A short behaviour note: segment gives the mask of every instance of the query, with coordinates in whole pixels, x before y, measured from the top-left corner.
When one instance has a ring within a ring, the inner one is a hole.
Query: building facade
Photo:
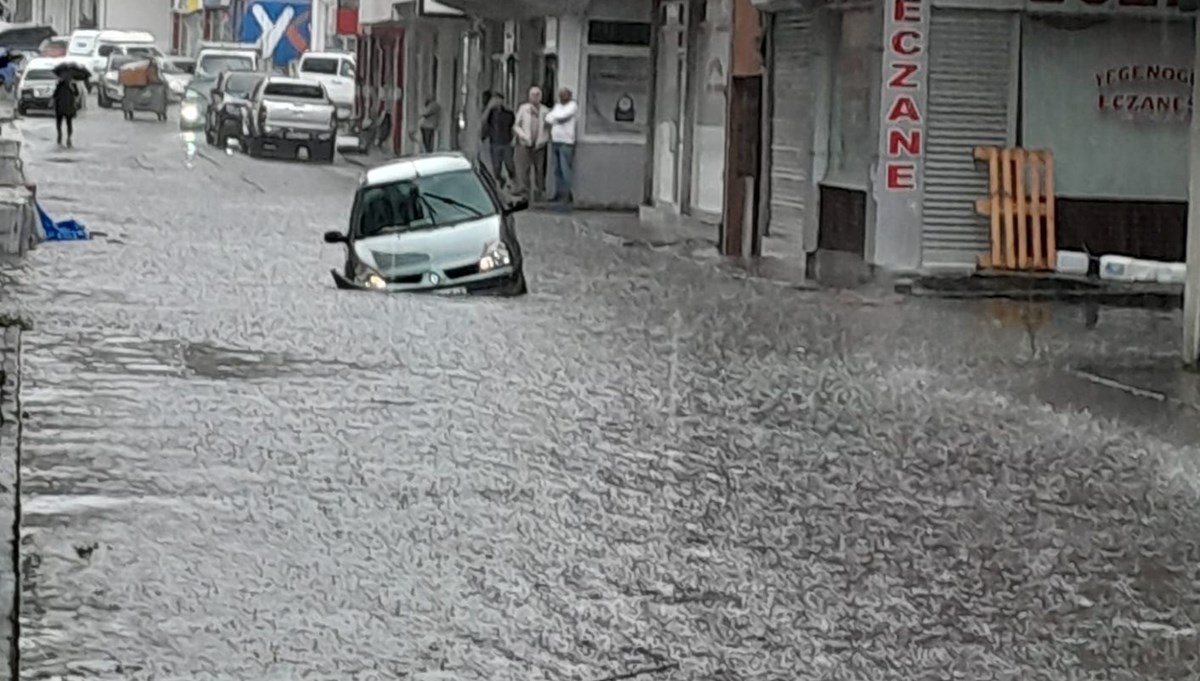
[[[427,97],[435,96],[444,111],[437,146],[477,153],[485,92],[501,92],[513,107],[525,100],[530,86],[541,86],[550,104],[558,87],[570,88],[580,105],[575,162],[575,199],[582,206],[634,209],[644,201],[647,133],[650,123],[653,71],[651,52],[653,8],[652,0],[515,0],[503,3],[485,0],[421,0],[394,3],[361,1],[360,6],[360,35],[368,41],[374,26],[387,23],[397,32],[390,42],[404,44],[397,54],[361,70],[368,90],[377,83],[392,91],[383,98],[394,97],[404,119],[404,131],[395,145],[397,154],[416,150],[416,121]],[[397,83],[388,74],[388,68],[403,75]]]
[[[971,270],[989,247],[989,225],[974,203],[988,194],[988,170],[974,160],[976,146],[997,146],[1047,150],[1054,154],[1058,247],[1172,260],[1182,260],[1186,214],[1187,147],[1194,21],[1165,0],[754,0],[767,15],[769,133],[764,148],[768,188],[760,229],[797,234],[807,253],[829,250],[857,255],[871,265],[895,271]]]

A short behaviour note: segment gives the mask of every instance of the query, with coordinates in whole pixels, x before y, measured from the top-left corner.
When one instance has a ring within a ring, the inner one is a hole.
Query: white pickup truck
[[[351,120],[356,94],[356,58],[352,54],[337,52],[308,52],[303,54],[293,68],[293,77],[318,82],[322,85],[337,108],[339,123],[344,127]]]
[[[251,156],[274,155],[329,163],[333,161],[336,150],[336,110],[321,84],[310,81],[279,76],[269,76],[259,85],[252,96],[251,106],[243,121],[243,146]]]
[[[200,43],[196,57],[195,70],[195,77],[202,79],[214,79],[224,70],[242,71],[255,71],[260,69],[261,62],[257,46],[249,43],[229,43],[209,42],[205,41]]]

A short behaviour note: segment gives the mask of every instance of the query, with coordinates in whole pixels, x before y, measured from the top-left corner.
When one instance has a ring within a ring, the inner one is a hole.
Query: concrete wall
[[[167,0],[102,0],[99,23],[102,28],[149,31],[155,35],[157,44],[164,52],[169,50],[172,31],[172,20],[171,3]]]

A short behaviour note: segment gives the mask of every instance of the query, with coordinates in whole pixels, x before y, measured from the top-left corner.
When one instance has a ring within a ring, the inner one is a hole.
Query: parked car
[[[334,52],[308,52],[303,54],[294,68],[296,77],[321,83],[337,108],[339,122],[347,126],[351,120],[356,94],[356,60],[353,54]]]
[[[207,110],[210,99],[210,94],[216,83],[216,79],[212,78],[192,78],[188,85],[181,103],[179,124],[182,131],[196,131],[204,128],[207,120]]]
[[[62,57],[66,56],[68,47],[70,43],[70,36],[54,36],[43,41],[38,49],[40,56],[45,57]]]
[[[394,292],[427,291],[445,294],[490,293],[519,296],[527,292],[522,253],[512,216],[528,207],[526,200],[506,204],[486,168],[474,164],[459,152],[410,157],[368,170],[355,194],[347,232],[329,231],[324,236],[325,243],[346,245],[347,257],[343,271],[331,271],[338,288]]]
[[[243,117],[251,105],[251,97],[257,87],[265,79],[266,75],[255,71],[225,71],[220,75],[209,93],[204,122],[205,138],[209,144],[225,147],[230,139],[239,138]]]
[[[84,65],[95,74],[104,72],[108,57],[117,54],[136,56],[161,58],[166,56],[156,47],[154,34],[143,31],[97,30],[81,29],[72,33],[67,56]],[[89,88],[96,85],[89,82]]]
[[[242,147],[252,156],[273,155],[333,162],[336,150],[336,109],[322,86],[318,83],[280,76],[267,76],[257,87],[242,118]]]
[[[230,70],[251,71],[260,69],[261,63],[258,48],[253,44],[241,43],[202,42],[196,57],[195,75],[214,79],[223,71]]]
[[[175,68],[188,75],[194,77],[196,68],[196,59],[188,57],[172,56],[167,59]]]
[[[29,61],[24,70],[18,83],[17,110],[20,115],[25,115],[29,112],[36,110],[46,112],[52,112],[54,107],[52,97],[58,79],[52,70],[63,61],[58,58],[36,58]]]
[[[102,108],[111,108],[117,105],[122,101],[124,94],[124,89],[119,80],[119,69],[123,66],[143,59],[143,58],[117,52],[110,54],[101,70],[97,86],[97,103]]]

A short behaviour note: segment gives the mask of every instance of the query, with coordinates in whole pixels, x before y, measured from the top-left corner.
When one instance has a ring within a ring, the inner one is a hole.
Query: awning
[[[468,16],[496,20],[504,20],[576,14],[582,14],[590,4],[589,0],[420,0],[421,5],[434,6],[440,5],[465,12]],[[643,0],[648,3],[653,0]]]

